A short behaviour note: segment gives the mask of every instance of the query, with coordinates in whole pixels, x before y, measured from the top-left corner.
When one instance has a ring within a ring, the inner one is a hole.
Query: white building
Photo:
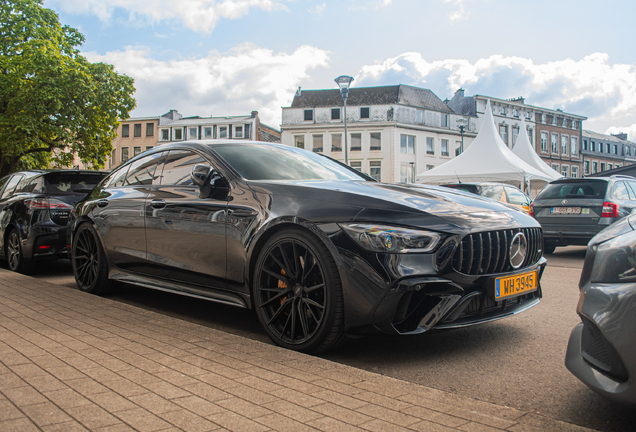
[[[477,116],[457,115],[430,90],[403,85],[377,87],[351,88],[347,102],[347,125],[350,166],[360,170],[383,182],[414,182],[415,174],[439,165],[453,158],[461,146],[462,140],[458,120],[465,122],[463,138],[465,147],[469,145],[477,131]],[[290,107],[282,108],[281,140],[283,144],[292,145],[328,155],[344,162],[344,125],[343,101],[339,89],[321,90],[303,90],[299,88]]]

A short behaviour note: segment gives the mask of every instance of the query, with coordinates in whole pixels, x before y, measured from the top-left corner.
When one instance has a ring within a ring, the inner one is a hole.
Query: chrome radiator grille
[[[513,237],[519,232],[523,232],[527,241],[527,250],[525,259],[519,269],[533,265],[541,258],[543,245],[542,232],[540,228],[519,228],[515,229],[475,233],[465,236],[456,251],[453,260],[453,268],[460,273],[471,275],[494,274],[515,270],[510,263],[510,247]]]

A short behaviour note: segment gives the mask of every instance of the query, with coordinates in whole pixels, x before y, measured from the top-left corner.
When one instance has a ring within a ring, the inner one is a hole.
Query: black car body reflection
[[[108,291],[116,280],[254,309],[267,332],[277,344],[310,353],[336,346],[348,334],[413,334],[431,329],[464,326],[513,315],[537,304],[541,295],[539,280],[544,267],[541,228],[533,218],[495,202],[444,188],[382,184],[329,158],[288,146],[254,142],[197,141],[160,146],[134,159],[111,174],[75,210],[72,223],[74,269],[79,288],[99,294]],[[499,295],[498,286],[515,282],[506,276],[516,276],[517,291]],[[518,262],[511,260],[511,252],[522,259]]]

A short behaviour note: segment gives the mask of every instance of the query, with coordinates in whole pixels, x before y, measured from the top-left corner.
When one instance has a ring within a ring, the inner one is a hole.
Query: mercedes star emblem
[[[569,202],[565,199],[561,201],[561,204],[565,205],[566,204]]]
[[[523,232],[518,232],[513,238],[510,247],[510,258],[509,260],[511,265],[514,269],[518,269],[523,263],[525,259],[527,251],[527,240]]]

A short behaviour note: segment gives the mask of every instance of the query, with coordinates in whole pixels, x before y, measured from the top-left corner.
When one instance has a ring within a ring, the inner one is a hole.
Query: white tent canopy
[[[562,178],[563,176],[553,169],[538,156],[531,144],[528,137],[525,120],[522,117],[520,132],[512,151],[516,155],[528,164],[542,172],[551,178],[551,180]]]
[[[509,149],[498,134],[494,122],[490,102],[488,101],[485,114],[480,131],[470,146],[459,156],[431,170],[416,175],[416,183],[441,184],[445,183],[494,181],[523,183],[527,180],[539,179],[547,182],[552,181],[552,177],[526,163]]]

